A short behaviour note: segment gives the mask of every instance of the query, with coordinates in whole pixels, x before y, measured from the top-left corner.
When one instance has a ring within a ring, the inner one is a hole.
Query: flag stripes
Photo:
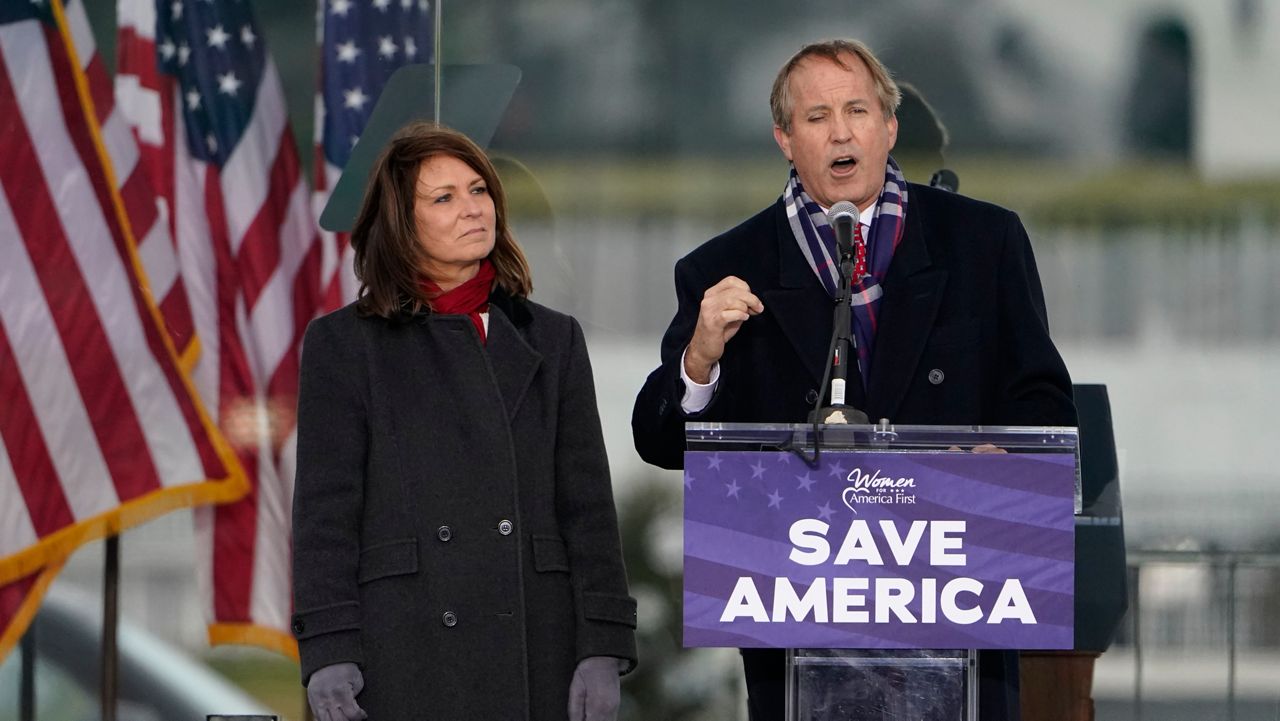
[[[0,134],[7,150],[0,159],[0,393],[5,400],[0,406],[0,658],[13,646],[33,616],[43,592],[67,556],[79,545],[181,506],[236,499],[246,491],[246,480],[231,450],[212,425],[179,367],[179,358],[139,266],[143,256],[164,260],[163,248],[173,249],[144,178],[134,172],[139,156],[128,129],[114,110],[79,1],[9,6],[0,15]],[[138,249],[133,232],[136,221],[161,251]],[[121,174],[112,167],[111,154],[120,161]],[[86,47],[72,47],[73,37]]]

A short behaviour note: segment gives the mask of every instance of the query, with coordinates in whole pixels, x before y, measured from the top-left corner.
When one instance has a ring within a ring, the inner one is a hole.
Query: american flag
[[[316,213],[318,217],[349,158],[352,149],[365,127],[390,74],[404,65],[433,62],[433,3],[428,0],[319,0],[317,18],[320,45],[319,86],[316,104]],[[325,276],[333,279],[326,291],[330,303],[337,305],[354,300],[358,289],[352,268],[353,254],[346,233],[333,238],[339,253],[337,268]]]
[[[301,171],[278,73],[246,0],[118,0],[118,95],[140,142],[149,175],[160,190],[178,250],[180,274],[188,294],[201,354],[192,374],[196,386],[235,449],[253,485],[250,495],[238,503],[196,511],[200,586],[206,598],[210,643],[251,643],[296,656],[296,645],[287,628],[291,609],[290,526],[299,345],[307,322],[321,310],[326,249],[312,218],[308,187]]]
[[[0,249],[0,658],[12,648],[31,620],[50,581],[75,547],[178,507],[239,498],[248,486],[233,452],[218,433],[180,368],[178,353],[161,320],[182,321],[185,298],[155,305],[140,266],[144,261],[159,268],[174,262],[169,233],[139,166],[139,152],[113,98],[80,0],[0,0]],[[168,330],[181,339],[191,336],[188,330],[175,326]]]

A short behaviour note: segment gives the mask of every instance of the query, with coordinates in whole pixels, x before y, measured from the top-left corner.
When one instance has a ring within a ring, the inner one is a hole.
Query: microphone
[[[853,252],[853,224],[859,222],[859,213],[856,205],[849,201],[839,201],[832,206],[828,214],[827,218],[835,233],[837,250],[842,257],[847,256],[851,257]]]
[[[942,168],[935,172],[930,179],[930,186],[953,192],[957,192],[959,187],[958,175],[950,169]]]

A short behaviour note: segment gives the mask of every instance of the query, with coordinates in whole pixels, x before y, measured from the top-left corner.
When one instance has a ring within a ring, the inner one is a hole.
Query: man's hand
[[[360,721],[367,718],[367,714],[357,703],[355,698],[363,689],[363,677],[355,663],[344,662],[323,667],[312,674],[306,687],[308,700],[317,721]]]
[[[711,370],[723,355],[726,344],[738,331],[742,324],[752,316],[760,314],[765,308],[743,280],[729,275],[704,293],[694,334],[685,353],[684,370],[691,380],[701,384],[709,383]]]
[[[619,659],[607,656],[596,656],[583,659],[576,667],[569,690],[569,721],[615,721],[620,701],[619,678]]]

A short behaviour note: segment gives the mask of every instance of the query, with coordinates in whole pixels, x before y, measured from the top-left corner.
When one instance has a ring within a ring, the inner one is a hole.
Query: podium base
[[[1020,656],[1021,709],[1023,721],[1094,721],[1094,704],[1091,697],[1094,663],[1099,654],[1091,652],[1067,651],[1021,651]]]

